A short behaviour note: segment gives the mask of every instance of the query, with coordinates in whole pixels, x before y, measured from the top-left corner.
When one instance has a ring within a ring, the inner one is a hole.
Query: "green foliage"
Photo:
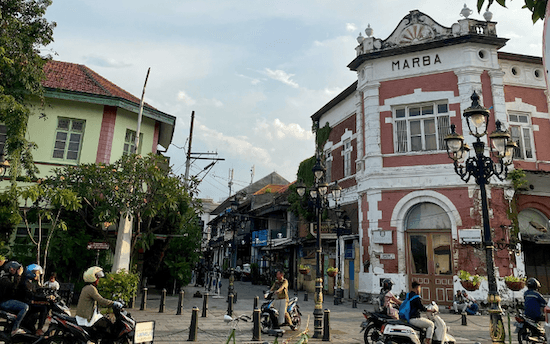
[[[288,201],[290,205],[290,209],[294,214],[303,218],[311,222],[315,217],[314,211],[309,211],[308,207],[308,203],[307,196],[300,197],[296,191],[296,187],[294,184],[289,187]],[[306,187],[310,187],[313,186],[314,180],[314,175],[312,169],[316,162],[316,158],[313,156],[301,162],[298,169],[297,176],[297,180],[305,183]]]
[[[311,268],[311,266],[310,265],[306,265],[300,264],[299,266],[299,270],[310,270]]]
[[[458,274],[458,278],[462,281],[471,281],[474,286],[480,284],[483,278],[477,274],[476,275],[472,275],[468,272],[463,270],[460,270]]]
[[[526,4],[522,7],[527,9],[532,12],[532,19],[534,23],[540,19],[543,20],[545,17],[545,12],[548,0],[524,0]],[[478,0],[477,5],[478,12],[480,12],[486,0]],[[506,0],[495,0],[500,5],[506,8]],[[492,4],[494,0],[488,0],[488,5],[487,10],[491,4]]]
[[[509,209],[507,209],[507,215],[511,222],[511,235],[510,242],[513,244],[519,242],[519,222],[517,206],[517,202],[520,192],[527,189],[529,182],[526,177],[525,171],[521,169],[516,169],[508,173],[507,179],[511,181],[514,189],[514,195],[511,200]]]
[[[323,148],[325,144],[329,138],[331,130],[331,128],[328,122],[321,128],[317,129],[316,134],[316,140],[317,148],[321,153],[323,150]]]
[[[505,276],[504,279],[505,282],[524,282],[526,281],[526,277],[518,277],[511,275],[509,276]]]
[[[105,278],[100,279],[97,288],[100,294],[107,299],[116,300],[121,299],[127,304],[132,298],[136,296],[139,283],[139,275],[136,273],[132,273],[123,269],[116,273],[107,273]]]
[[[328,273],[335,272],[337,273],[338,272],[338,268],[334,267],[329,267],[327,270]]]
[[[44,77],[43,67],[46,61],[40,54],[40,50],[53,41],[53,30],[56,24],[47,22],[44,16],[52,0],[10,0],[0,2],[0,120],[7,128],[6,146],[7,158],[10,162],[10,173],[13,189],[17,179],[24,171],[29,178],[34,176],[37,170],[34,165],[31,150],[36,146],[25,138],[28,120],[31,113],[29,106],[30,100],[34,97],[43,100],[43,89],[41,82]]]

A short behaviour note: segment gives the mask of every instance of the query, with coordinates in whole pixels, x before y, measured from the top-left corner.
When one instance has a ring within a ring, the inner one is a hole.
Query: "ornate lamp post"
[[[341,209],[339,205],[335,211],[337,215],[337,228],[335,229],[337,236],[337,265],[338,269],[337,276],[337,289],[335,294],[334,301],[335,305],[341,304],[343,296],[342,281],[341,259],[340,239],[341,235],[346,235],[351,234],[351,222],[345,211]]]
[[[323,209],[328,206],[327,202],[328,184],[323,181],[325,170],[320,161],[320,157],[317,157],[317,161],[315,165],[312,169],[315,178],[313,187],[309,189],[309,196],[315,203],[317,225],[316,262],[315,302],[314,317],[314,333],[313,338],[322,338],[323,336],[322,332],[323,308],[323,273],[321,263],[321,255],[322,251],[321,240],[321,224]],[[306,187],[303,182],[299,182],[296,186],[296,191],[300,197],[304,196],[306,192]]]
[[[449,157],[454,161],[454,169],[463,181],[467,182],[472,176],[480,187],[483,227],[483,244],[485,248],[489,291],[488,296],[490,319],[490,335],[494,343],[504,343],[505,333],[501,315],[500,300],[495,272],[495,266],[493,253],[494,247],[489,219],[486,186],[489,182],[491,177],[495,176],[501,181],[506,178],[508,171],[508,166],[512,163],[513,155],[516,144],[510,140],[509,133],[501,129],[501,121],[496,121],[496,131],[488,135],[492,142],[494,149],[489,146],[489,156],[485,156],[485,143],[480,139],[486,135],[489,117],[489,111],[479,104],[479,96],[474,92],[471,97],[472,105],[464,111],[463,115],[466,119],[470,134],[477,138],[473,144],[474,150],[474,156],[468,156],[470,148],[464,141],[463,136],[455,132],[455,124],[451,125],[451,134],[445,137],[446,146]]]

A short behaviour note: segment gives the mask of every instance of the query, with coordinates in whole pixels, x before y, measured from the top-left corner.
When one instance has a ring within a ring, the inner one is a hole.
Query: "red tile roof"
[[[69,91],[86,93],[94,95],[106,96],[120,98],[139,104],[141,100],[116,85],[98,74],[86,66],[72,63],[49,60],[44,67],[46,78],[43,82],[44,87]]]
[[[266,186],[254,193],[254,195],[259,195],[269,193],[277,193],[282,189],[283,189],[288,185],[282,185],[268,184]]]

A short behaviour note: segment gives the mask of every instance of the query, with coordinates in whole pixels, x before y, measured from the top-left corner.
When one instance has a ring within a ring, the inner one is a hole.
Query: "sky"
[[[376,38],[386,39],[406,14],[415,9],[424,12],[446,28],[462,18],[459,14],[465,5],[474,10],[477,1],[427,0],[373,0],[367,1],[289,0],[268,1],[260,0],[54,0],[45,17],[57,23],[54,33],[54,42],[47,47],[55,60],[83,64],[139,98],[141,94],[147,71],[151,67],[145,95],[146,102],[158,109],[177,118],[172,144],[166,152],[176,173],[184,174],[191,115],[195,110],[195,118],[191,152],[196,153],[218,153],[204,156],[222,158],[210,169],[204,170],[212,161],[194,160],[189,173],[201,179],[199,196],[219,202],[229,196],[229,171],[233,170],[233,193],[275,171],[291,182],[295,180],[299,163],[314,154],[314,140],[310,116],[356,80],[356,74],[346,67],[355,57],[356,37],[370,24]],[[542,22],[532,23],[529,10],[522,9],[523,0],[509,1],[506,9],[495,2],[490,9],[497,24],[497,36],[511,39],[501,51],[542,57]],[[484,8],[479,15],[476,10],[469,18],[483,20]]]

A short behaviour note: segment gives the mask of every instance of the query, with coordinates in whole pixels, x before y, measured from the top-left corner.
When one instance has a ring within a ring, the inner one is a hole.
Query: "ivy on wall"
[[[507,179],[511,181],[514,190],[514,194],[510,202],[510,206],[507,212],[508,217],[511,221],[512,225],[511,232],[511,243],[517,243],[519,239],[518,237],[519,231],[519,224],[517,204],[518,199],[520,192],[526,190],[529,183],[526,177],[526,173],[521,169],[516,169],[508,173]]]

